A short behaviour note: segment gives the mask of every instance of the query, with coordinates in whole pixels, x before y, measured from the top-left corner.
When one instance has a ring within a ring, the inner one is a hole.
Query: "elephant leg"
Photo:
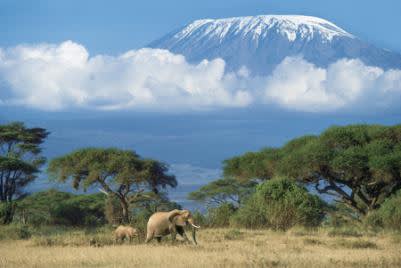
[[[171,233],[172,244],[174,244],[176,241],[176,237],[177,233],[176,230],[172,230]]]
[[[184,241],[189,243],[189,241],[188,237],[187,237],[183,227],[179,226],[176,227],[177,232],[184,240]]]
[[[154,235],[153,233],[148,233],[146,238],[145,243],[147,243],[151,241],[153,239]]]

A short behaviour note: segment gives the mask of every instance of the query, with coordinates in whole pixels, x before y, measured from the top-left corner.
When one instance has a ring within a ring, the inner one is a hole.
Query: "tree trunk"
[[[1,224],[9,224],[12,222],[15,210],[15,204],[11,202],[2,202],[3,204],[3,210],[1,214],[3,214],[0,220],[1,220]]]
[[[129,223],[129,214],[128,203],[124,198],[120,198],[120,202],[122,210],[122,223],[126,224]]]

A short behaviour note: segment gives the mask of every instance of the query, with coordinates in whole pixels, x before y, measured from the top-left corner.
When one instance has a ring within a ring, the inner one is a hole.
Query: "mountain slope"
[[[376,47],[361,40],[330,22],[319,18],[307,16],[265,15],[263,16],[197,20],[151,43],[148,47],[167,49],[175,53],[182,54],[191,62],[197,62],[204,59],[222,58],[226,61],[228,70],[236,70],[245,65],[255,74],[263,74],[270,73],[275,66],[288,56],[302,55],[305,59],[322,67],[341,58],[360,58],[365,64],[381,67],[385,69],[394,68],[401,68],[401,55]]]

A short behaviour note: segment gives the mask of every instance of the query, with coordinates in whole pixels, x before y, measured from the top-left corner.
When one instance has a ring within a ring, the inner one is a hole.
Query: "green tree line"
[[[206,214],[196,213],[198,221],[210,226],[237,226],[251,228],[268,228],[285,230],[297,225],[315,227],[328,222],[338,222],[345,218],[365,223],[373,227],[400,229],[401,215],[400,203],[401,173],[401,125],[390,126],[372,125],[332,126],[319,135],[312,135],[296,138],[278,148],[268,148],[234,157],[223,162],[223,177],[212,182],[189,194],[189,198],[205,204],[208,209]],[[0,125],[0,219],[2,224],[8,224],[14,221],[36,225],[41,224],[77,226],[92,226],[133,222],[144,224],[144,220],[155,211],[172,209],[180,206],[167,198],[167,190],[178,185],[174,175],[170,174],[167,165],[157,160],[143,158],[134,151],[115,148],[83,148],[50,160],[46,169],[49,179],[61,183],[69,183],[74,190],[97,190],[98,194],[79,195],[52,190],[31,194],[25,191],[26,187],[35,181],[46,161],[42,154],[42,144],[50,133],[42,128],[29,128],[19,122]],[[326,204],[327,196],[333,201]]]

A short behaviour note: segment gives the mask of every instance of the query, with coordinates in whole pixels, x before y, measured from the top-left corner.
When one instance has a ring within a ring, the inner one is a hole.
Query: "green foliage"
[[[207,225],[208,227],[208,220],[206,216],[202,214],[199,210],[195,210],[192,214],[194,221],[197,225],[206,227]]]
[[[105,198],[103,194],[79,195],[75,195],[55,190],[47,190],[49,191],[39,192],[18,201],[17,206],[16,219],[19,219],[23,223],[30,224],[35,226],[53,224],[71,226],[92,226],[104,224],[105,220],[104,210]]]
[[[20,198],[24,196],[24,189],[27,185],[35,180],[39,172],[39,168],[45,163],[45,158],[41,156],[41,150],[40,146],[49,134],[45,129],[39,128],[26,128],[23,123],[16,122],[5,125],[0,125],[0,202],[2,209],[0,223],[7,224],[11,223],[15,211],[12,205],[13,200]]]
[[[215,227],[228,227],[230,224],[230,220],[237,210],[237,208],[231,203],[224,203],[219,206],[213,208],[209,208],[207,215],[207,220],[208,226]]]
[[[22,240],[29,239],[32,235],[32,231],[30,227],[26,225],[22,225],[10,224],[11,225],[4,226],[0,226],[0,240],[8,240],[6,239],[15,240]]]
[[[121,206],[119,200],[114,196],[107,196],[105,206],[105,215],[108,223],[112,225],[117,225],[122,223],[123,219],[123,214]]]
[[[18,201],[17,209],[15,218],[21,223],[37,226],[45,224],[54,224],[54,219],[52,216],[52,212],[55,205],[59,204],[65,200],[72,198],[72,194],[51,189],[46,191],[35,193],[22,199]]]
[[[0,202],[0,223],[6,224],[11,222],[9,221],[14,217],[16,205],[15,206],[15,202]]]
[[[383,201],[401,188],[401,125],[391,127],[375,125],[351,125],[343,127],[335,126],[328,129],[319,136],[306,136],[295,139],[289,142],[281,148],[264,150],[254,153],[248,153],[242,156],[233,158],[225,161],[224,174],[232,176],[243,181],[257,178],[265,180],[277,176],[286,177],[313,184],[319,193],[332,195],[361,215],[366,215],[369,211],[379,208]]]
[[[386,200],[379,209],[368,214],[365,219],[365,223],[369,226],[377,228],[379,227],[392,230],[401,231],[401,191],[398,191],[396,194]]]
[[[327,207],[327,214],[324,220],[323,225],[328,227],[339,228],[345,228],[350,226],[354,226],[360,224],[361,218],[359,214],[355,213],[355,211],[350,208],[342,203],[336,203],[333,205],[331,205]]]
[[[247,201],[244,206],[239,209],[237,213],[233,218],[233,222],[238,225],[250,228],[259,228],[268,227],[277,230],[286,230],[296,225],[308,227],[314,227],[319,225],[323,219],[324,215],[324,210],[325,204],[317,196],[309,194],[305,188],[299,186],[291,180],[285,179],[276,179],[261,184],[257,187],[256,191]]]
[[[174,176],[167,173],[168,167],[163,163],[150,159],[142,159],[133,151],[110,148],[106,149],[98,148],[84,148],[76,151],[64,156],[52,160],[49,165],[48,170],[49,175],[54,179],[63,182],[70,180],[75,189],[82,188],[85,190],[91,186],[96,186],[102,189],[107,195],[112,196],[118,199],[122,210],[123,221],[129,223],[129,204],[145,198],[148,191],[152,191],[156,193],[168,186],[175,187],[177,182]]]
[[[242,156],[229,159],[223,162],[224,166],[224,177],[233,177],[239,180],[243,180],[247,181],[256,179],[263,180],[267,180],[273,177],[276,163],[279,158],[279,150],[272,148],[266,148],[259,152],[251,152],[247,153]]]
[[[70,226],[92,226],[101,225],[105,223],[104,207],[104,196],[101,194],[94,194],[92,195],[76,195],[69,199],[63,201],[53,207],[51,211],[51,215],[53,219],[55,224],[58,224]]]
[[[189,199],[204,202],[209,205],[218,205],[223,204],[227,202],[234,202],[237,206],[253,192],[257,183],[253,181],[241,182],[235,179],[229,178],[223,178],[212,182],[202,187],[198,190],[190,193],[188,196]]]

